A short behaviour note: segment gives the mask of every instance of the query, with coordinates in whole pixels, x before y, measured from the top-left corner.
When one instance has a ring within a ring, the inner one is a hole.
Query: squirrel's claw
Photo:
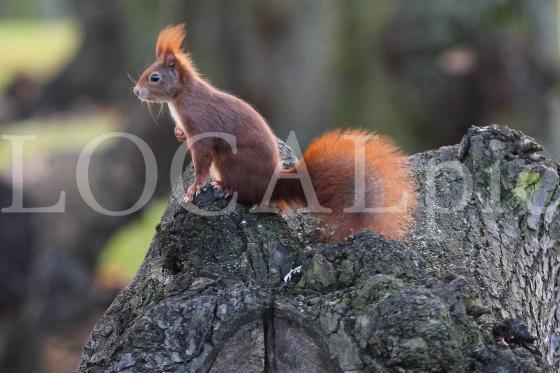
[[[222,192],[224,196],[224,198],[228,198],[230,197],[232,193],[230,192],[232,191],[227,188],[224,188],[224,184],[219,180],[215,180],[211,183],[215,190]]]
[[[213,185],[214,190],[219,191],[223,193],[225,199],[229,198],[232,194],[233,195],[232,191],[228,188],[225,188],[222,182],[223,181],[215,180],[211,182],[212,187]]]
[[[222,182],[217,180],[215,180],[211,182],[212,187],[216,190],[223,190],[222,186]]]
[[[189,202],[193,200],[200,192],[202,187],[202,184],[194,182],[188,189],[186,195],[184,199],[185,202]]]

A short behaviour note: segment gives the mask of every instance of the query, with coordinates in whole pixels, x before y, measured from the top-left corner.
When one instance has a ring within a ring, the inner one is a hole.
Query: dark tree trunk
[[[82,101],[91,101],[101,103],[114,103],[121,99],[122,92],[128,92],[127,86],[133,84],[126,80],[127,52],[125,37],[124,17],[121,2],[109,0],[79,0],[74,2],[75,12],[79,20],[84,39],[78,52],[69,65],[50,82],[43,87],[42,93],[25,114],[29,115],[43,111],[53,111],[67,109],[73,104]]]
[[[33,366],[28,355],[30,350],[22,348],[22,336],[28,333],[28,327],[23,320],[22,314],[25,308],[25,301],[28,296],[29,288],[29,281],[33,269],[32,264],[36,254],[34,248],[36,244],[33,240],[33,221],[29,214],[8,214],[0,213],[0,235],[2,243],[0,247],[0,289],[0,371],[8,373],[20,371],[29,371]],[[13,196],[12,188],[0,182],[0,206],[5,207],[11,204]]]
[[[529,138],[511,129],[471,128],[461,144],[412,156],[421,191],[416,230],[407,244],[401,244],[364,231],[337,245],[310,243],[316,230],[313,220],[299,213],[289,216],[255,214],[240,205],[222,216],[203,216],[189,212],[179,202],[185,187],[179,183],[156,233],[145,262],[131,285],[121,292],[94,329],[83,353],[79,372],[104,372],[201,371],[224,372],[300,371],[311,372],[372,371],[480,371],[537,372],[558,369],[559,315],[557,310],[560,255],[558,243],[558,164],[537,154],[538,146]],[[223,209],[229,202],[209,188],[194,201],[198,207],[210,210]],[[290,270],[300,266],[302,271],[283,281]]]

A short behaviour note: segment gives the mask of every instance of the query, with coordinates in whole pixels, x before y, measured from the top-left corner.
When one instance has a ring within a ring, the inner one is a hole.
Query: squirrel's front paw
[[[193,201],[194,197],[198,195],[202,187],[202,183],[194,182],[188,189],[185,197],[184,198],[184,202],[188,202]]]
[[[185,142],[187,139],[186,135],[184,131],[180,126],[176,126],[174,129],[174,133],[176,138],[179,142]]]

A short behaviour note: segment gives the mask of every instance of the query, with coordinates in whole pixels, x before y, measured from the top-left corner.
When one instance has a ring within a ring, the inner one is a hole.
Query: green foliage
[[[23,73],[31,78],[43,81],[48,79],[59,70],[61,66],[69,60],[77,50],[80,40],[80,34],[77,24],[73,21],[68,19],[43,21],[30,19],[11,20],[0,20],[0,43],[3,51],[0,55],[0,89],[10,82],[17,73]]]
[[[9,18],[26,16],[24,17],[36,17],[40,15],[41,11],[40,2],[36,0],[2,0],[2,3],[0,5],[0,17],[9,17]]]

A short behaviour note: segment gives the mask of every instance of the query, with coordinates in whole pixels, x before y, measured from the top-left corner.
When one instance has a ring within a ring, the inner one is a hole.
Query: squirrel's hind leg
[[[221,191],[223,192],[225,196],[224,198],[227,198],[233,195],[234,191],[232,189],[225,186],[224,185],[222,181],[218,180],[215,180],[211,182],[211,184],[215,191],[216,190]]]

